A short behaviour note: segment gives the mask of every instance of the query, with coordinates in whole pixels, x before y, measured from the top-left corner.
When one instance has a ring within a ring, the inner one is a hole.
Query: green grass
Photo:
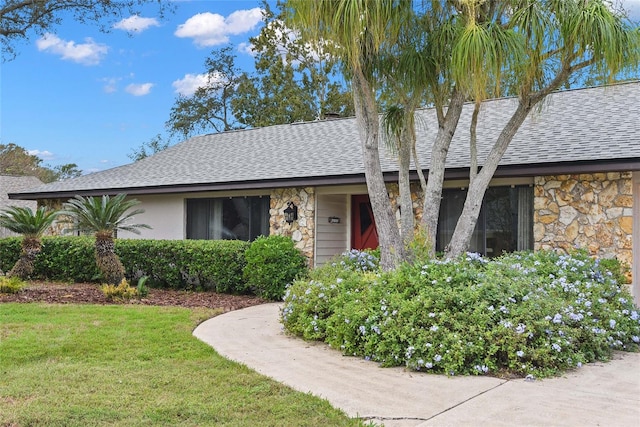
[[[192,330],[199,321],[216,314],[210,311],[126,305],[106,306],[78,305],[0,304],[0,426],[113,426],[170,426],[314,426],[325,425],[338,426],[361,425],[360,421],[351,419],[324,400],[291,389],[221,357],[212,348],[192,337]]]

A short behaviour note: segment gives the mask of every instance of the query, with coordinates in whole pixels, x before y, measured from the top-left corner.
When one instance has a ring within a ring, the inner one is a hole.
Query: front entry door
[[[352,210],[351,214],[352,222],[352,248],[360,250],[367,249],[376,249],[379,245],[378,236],[375,224],[373,213],[368,195],[354,195],[352,198]]]

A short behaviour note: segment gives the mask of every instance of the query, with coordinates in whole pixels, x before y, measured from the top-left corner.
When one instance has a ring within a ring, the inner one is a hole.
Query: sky
[[[18,57],[0,65],[0,144],[14,143],[43,159],[43,164],[52,167],[73,162],[85,173],[103,170],[129,163],[132,152],[159,134],[168,138],[165,125],[177,95],[191,95],[204,80],[204,62],[212,50],[232,44],[237,50],[238,66],[252,70],[253,59],[250,54],[249,38],[258,34],[261,27],[260,1],[230,0],[175,1],[176,10],[161,19],[157,18],[157,7],[148,7],[136,16],[130,16],[118,22],[105,34],[95,25],[76,23],[69,17],[45,36],[33,36],[27,41],[17,45]],[[624,7],[636,21],[640,21],[640,0],[621,0]]]
[[[245,69],[254,68],[248,47],[249,38],[258,34],[262,24],[261,1],[233,1],[203,0],[175,2],[176,10],[161,20],[157,18],[157,7],[147,7],[140,15],[129,17],[115,24],[108,33],[101,32],[97,25],[79,24],[69,18],[45,36],[33,36],[29,41],[17,45],[18,57],[0,64],[0,144],[15,143],[41,158],[50,167],[74,162],[85,173],[98,171],[132,162],[128,155],[159,134],[167,137],[165,125],[178,94],[189,95],[204,81],[204,63],[211,51],[231,43],[237,48],[238,64]]]

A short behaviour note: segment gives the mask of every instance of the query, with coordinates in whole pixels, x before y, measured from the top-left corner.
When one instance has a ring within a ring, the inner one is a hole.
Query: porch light
[[[287,223],[290,224],[297,220],[298,218],[298,209],[296,205],[292,202],[288,202],[287,207],[283,212],[284,214],[284,218]]]

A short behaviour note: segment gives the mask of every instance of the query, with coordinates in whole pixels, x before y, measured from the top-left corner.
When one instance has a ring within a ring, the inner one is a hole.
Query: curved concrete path
[[[480,425],[505,426],[640,426],[640,353],[617,353],[612,362],[590,364],[561,378],[533,381],[500,379],[489,377],[450,377],[406,371],[401,368],[381,368],[375,363],[356,358],[347,357],[321,343],[311,343],[285,335],[278,320],[280,303],[256,306],[223,314],[204,322],[195,329],[194,335],[214,348],[218,353],[302,392],[307,392],[326,399],[334,406],[341,409],[350,416],[383,424],[388,427],[405,426],[475,426]]]

